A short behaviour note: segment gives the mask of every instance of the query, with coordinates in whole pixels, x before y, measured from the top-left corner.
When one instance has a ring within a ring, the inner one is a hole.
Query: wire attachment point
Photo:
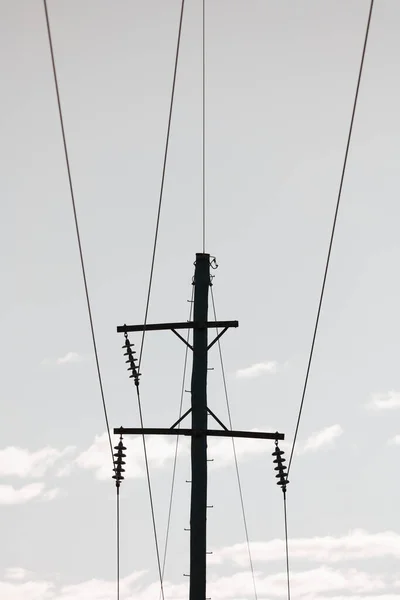
[[[210,256],[210,267],[215,270],[216,269],[218,268],[218,263],[217,265],[216,257],[212,256],[211,258]]]

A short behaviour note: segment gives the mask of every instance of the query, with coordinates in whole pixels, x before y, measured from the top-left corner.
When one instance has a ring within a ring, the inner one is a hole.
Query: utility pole
[[[189,600],[206,600],[206,548],[207,482],[207,436],[252,438],[277,440],[284,440],[284,435],[280,433],[233,431],[229,430],[207,405],[207,395],[208,351],[230,327],[238,327],[238,321],[208,322],[208,299],[210,283],[210,255],[199,252],[196,256],[194,283],[194,316],[192,322],[137,325],[125,325],[117,327],[117,332],[125,334],[128,357],[131,361],[131,369],[135,375],[135,383],[139,386],[137,373],[132,353],[129,349],[132,345],[127,338],[128,332],[170,330],[193,351],[193,360],[191,386],[191,407],[171,428],[115,428],[113,433],[121,435],[145,435],[149,434],[168,435],[185,435],[191,437],[191,457],[192,477],[190,523],[190,587]],[[181,329],[193,329],[193,347],[177,331]],[[177,428],[178,424],[192,412],[192,429]],[[208,429],[208,415],[212,416],[215,421],[220,425],[221,429]],[[208,331],[212,327],[220,330],[212,342],[208,344]]]
[[[194,330],[193,341],[193,362],[191,388],[192,428],[191,460],[192,474],[190,530],[190,591],[189,600],[204,600],[206,596],[206,524],[207,502],[207,379],[208,332],[206,327],[208,312],[208,296],[210,284],[210,260],[208,254],[197,254],[196,258],[194,282],[194,321],[199,326]]]

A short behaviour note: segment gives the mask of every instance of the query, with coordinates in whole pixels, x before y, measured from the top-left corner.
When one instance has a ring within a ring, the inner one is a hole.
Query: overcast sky
[[[211,0],[207,2],[207,251],[219,261],[213,286],[218,318],[239,320],[239,328],[226,333],[222,344],[234,427],[284,431],[290,448],[302,389],[337,194],[370,0]],[[60,131],[42,0],[0,0],[0,74],[1,319],[0,522],[0,597],[5,600],[108,600],[115,597],[115,490],[91,340]],[[288,505],[293,597],[300,600],[393,600],[400,596],[399,465],[400,451],[400,279],[400,125],[399,108],[400,1],[376,0],[324,304],[288,493]],[[115,326],[143,321],[157,207],[180,6],[179,0],[48,0],[71,165],[110,425],[139,426],[137,403]],[[186,0],[172,129],[149,321],[187,320],[195,254],[201,250],[201,1]],[[210,442],[208,541],[208,596],[215,600],[252,600],[254,596],[230,440]],[[274,480],[271,442],[238,443],[238,455],[259,600],[278,600],[286,597],[282,496]],[[150,511],[140,439],[127,442],[127,478],[121,489],[121,600],[160,599]],[[146,335],[142,367],[141,390],[145,426],[170,426],[178,416],[185,347],[170,332],[151,332]],[[189,563],[188,548],[190,473],[188,446],[183,443],[179,454],[165,581],[165,599],[187,599]],[[174,439],[148,439],[158,534],[163,549],[174,452]],[[209,405],[223,420],[228,420],[216,346],[210,351]]]

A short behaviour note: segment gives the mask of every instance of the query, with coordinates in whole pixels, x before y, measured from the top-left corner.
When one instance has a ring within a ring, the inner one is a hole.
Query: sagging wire
[[[371,0],[369,10],[358,76],[352,111],[343,162],[340,179],[339,187],[327,255],[316,316],[307,366],[301,397],[292,446],[289,459],[288,472],[290,472],[302,414],[308,383],[319,324],[330,262],[341,200],[349,153],[359,94],[368,40],[374,4],[374,0]]]
[[[67,142],[58,80],[52,36],[47,0],[43,0],[44,9],[52,67],[58,110],[64,153],[70,193],[76,235],[78,247],[83,281],[87,308],[97,373],[106,427],[107,432],[111,458],[113,459],[113,449],[107,409],[101,372],[93,317],[92,312],[82,244],[73,183]]]
[[[236,474],[238,486],[241,508],[246,541],[247,549],[252,580],[255,600],[258,600],[256,581],[250,543],[244,499],[236,448],[235,439],[231,437]],[[229,425],[231,430],[233,430],[232,418],[231,414],[227,384],[221,344],[220,339],[217,342],[224,389]],[[217,316],[213,291],[212,281],[210,285],[214,318],[217,322]],[[210,257],[211,259],[210,265],[213,269],[217,269],[218,267],[215,257]],[[218,327],[216,330],[218,336]]]
[[[150,301],[154,271],[162,204],[170,138],[173,108],[174,103],[178,66],[178,62],[180,49],[182,30],[185,0],[182,0],[181,5],[176,48],[170,101],[166,136],[160,188],[155,231],[150,271],[148,288],[145,308],[144,325],[146,326],[149,311]],[[155,518],[154,507],[151,484],[146,442],[144,434],[142,437],[143,447],[148,488],[151,507],[154,534],[160,583],[160,587],[162,598],[164,600],[164,595],[162,573],[158,541]],[[144,427],[143,415],[139,387],[135,382],[139,415],[141,428]],[[146,327],[144,327],[140,348],[138,366],[138,371],[141,365],[146,331]]]
[[[289,482],[288,478],[287,467],[285,464],[286,460],[284,457],[284,451],[280,450],[278,443],[278,439],[275,442],[275,449],[272,455],[274,458],[273,463],[277,466],[273,469],[277,472],[275,476],[278,480],[277,485],[281,487],[283,494],[284,518],[285,542],[286,565],[287,581],[287,592],[288,600],[290,600],[290,577],[289,558],[288,537],[287,514],[287,505],[286,500],[287,486]]]
[[[146,325],[148,316],[154,271],[160,222],[162,204],[169,146],[171,129],[173,109],[175,94],[180,47],[181,42],[185,0],[182,0],[181,5],[177,40],[175,56],[173,77],[172,86],[169,109],[167,129],[164,152],[161,180],[160,186],[158,206],[154,239],[147,296],[146,301],[144,320],[144,325]],[[141,342],[139,356],[139,369],[141,365],[146,331],[144,327]],[[138,411],[142,412],[140,406]]]
[[[162,574],[160,554],[157,531],[153,496],[151,484],[149,464],[145,435],[142,435],[143,448],[146,474],[148,489],[151,512],[154,539],[155,543],[156,555],[158,571],[160,583],[160,589],[162,600],[164,600],[163,578]],[[140,374],[136,364],[137,360],[134,356],[137,352],[133,350],[134,344],[130,342],[127,332],[125,332],[125,343],[122,348],[126,350],[123,356],[127,356],[128,369],[131,373],[129,377],[134,380],[138,403],[141,429],[144,429],[141,403],[139,380]]]
[[[164,548],[162,570],[162,579],[164,580],[170,529],[172,511],[173,497],[175,485],[177,460],[180,436],[177,434],[176,439],[173,465],[172,474],[168,513],[166,533]],[[184,362],[182,380],[180,398],[179,412],[178,419],[180,419],[182,415],[183,405],[183,401],[185,393],[185,384],[187,368],[189,347],[186,344],[185,351]],[[192,293],[191,298],[188,302],[190,303],[189,318],[191,322],[193,310],[194,286],[192,286]],[[186,341],[189,342],[191,330],[188,330]],[[178,423],[177,428],[179,429],[182,424]]]

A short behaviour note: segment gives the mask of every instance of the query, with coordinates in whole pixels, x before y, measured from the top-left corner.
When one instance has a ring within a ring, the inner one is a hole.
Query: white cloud
[[[335,440],[343,434],[343,430],[341,426],[337,424],[330,426],[325,428],[312,434],[305,442],[301,449],[299,449],[299,452],[312,452],[317,450],[325,446],[332,445]]]
[[[110,447],[107,433],[95,437],[92,445],[78,456],[76,460],[76,464],[83,469],[94,469],[97,479],[106,480],[112,477],[112,467]],[[172,437],[155,435],[147,437],[146,442],[147,454],[150,466],[157,468],[161,468],[174,457],[176,440]],[[126,437],[124,443],[127,449],[126,454],[127,454],[124,477],[128,478],[136,478],[145,476],[143,445],[142,436]],[[180,446],[180,453],[187,452],[187,445],[181,439]],[[117,437],[113,442],[114,447],[117,442]]]
[[[400,445],[400,435],[397,435],[392,438],[388,440],[388,444],[391,445]]]
[[[400,409],[400,392],[392,391],[385,393],[381,393],[373,394],[371,401],[366,405],[368,409],[376,411],[385,411],[389,410]]]
[[[63,586],[55,598],[58,600],[108,600],[115,597],[115,582],[96,579],[93,579],[88,581],[73,585]],[[137,589],[136,583],[141,579],[145,571],[141,571],[132,574],[120,580],[120,597],[125,599],[132,598],[131,594],[134,592],[134,587]]]
[[[27,578],[30,573],[29,571],[20,567],[10,567],[5,570],[5,575],[6,579],[9,579],[17,581],[21,581]]]
[[[388,585],[383,578],[353,569],[341,570],[323,566],[318,568],[300,572],[292,571],[291,582],[293,597],[303,600],[361,600],[367,598],[371,600],[397,600],[398,595],[389,593]],[[0,582],[0,597],[10,600],[108,600],[115,595],[115,582],[97,579],[60,587],[46,581],[33,581],[21,583]],[[251,600],[254,596],[251,573],[246,570],[222,577],[210,574],[207,589],[208,595],[215,600]],[[159,597],[160,587],[156,582],[149,584],[145,583],[142,571],[121,579],[120,586],[120,600],[152,600]],[[286,598],[286,574],[283,572],[267,575],[256,572],[257,590],[260,598]],[[177,600],[188,600],[188,581],[175,584],[165,581],[164,586],[165,597]]]
[[[258,377],[264,374],[276,374],[278,370],[278,363],[275,361],[267,361],[263,362],[257,363],[245,368],[237,370],[236,377],[241,378],[253,378]]]
[[[53,500],[60,495],[61,491],[60,488],[53,488],[46,491],[42,494],[42,499],[45,501],[51,501]]]
[[[83,362],[91,357],[84,355],[82,355],[76,352],[67,352],[65,355],[57,358],[46,358],[41,361],[41,364],[45,366],[64,365],[64,364],[79,363]]]
[[[307,538],[295,538],[290,540],[289,544],[290,556],[292,560],[297,558],[314,562],[327,563],[385,557],[400,559],[400,535],[390,531],[372,534],[362,530],[352,530],[347,535],[335,537],[330,536]],[[266,563],[285,559],[285,545],[284,540],[277,539],[266,542],[255,542],[251,543],[252,558],[254,563]],[[241,543],[230,546],[216,549],[210,557],[210,563],[219,564],[229,561],[241,567],[248,566],[248,552],[246,543]]]
[[[0,504],[7,505],[23,504],[35,498],[39,497],[42,493],[44,489],[44,485],[41,481],[40,483],[34,483],[24,486],[21,488],[17,489],[10,485],[0,485]]]
[[[69,476],[71,473],[73,469],[73,463],[67,463],[57,470],[56,474],[55,475],[60,478]]]
[[[337,570],[324,566],[315,569],[299,572],[291,570],[291,592],[295,598],[318,598],[317,594],[336,591],[363,593],[383,590],[386,586],[383,580],[378,576],[373,576],[355,569]],[[239,598],[250,598],[254,594],[250,572],[243,571],[230,576],[221,577],[214,581],[210,581],[208,592],[212,598],[220,600],[233,600]],[[281,573],[265,576],[258,573],[256,581],[258,595],[264,597],[272,596],[285,598],[287,592],[287,587],[286,573]]]
[[[4,449],[0,450],[0,476],[34,477],[41,477],[58,461],[74,451],[74,447],[67,447],[62,451],[49,447],[45,447],[37,451],[31,452],[29,450],[13,446],[9,446]]]

